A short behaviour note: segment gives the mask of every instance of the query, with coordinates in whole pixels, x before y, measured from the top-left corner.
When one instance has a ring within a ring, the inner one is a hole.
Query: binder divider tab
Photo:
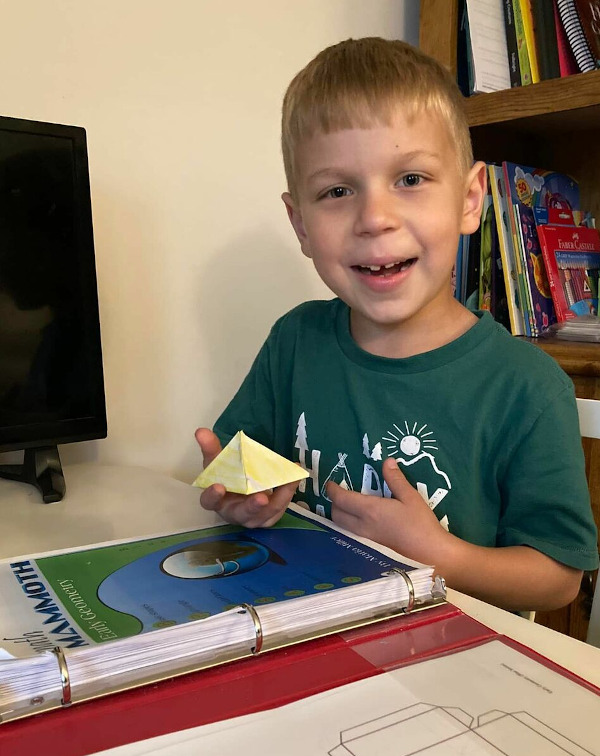
[[[257,611],[256,611],[255,607],[248,603],[244,603],[239,606],[249,614],[254,626],[255,636],[255,644],[251,649],[251,654],[256,655],[261,651],[263,644],[263,633],[261,621]]]
[[[61,680],[62,692],[61,705],[65,707],[71,705],[72,701],[71,687],[69,671],[65,655],[63,649],[57,646],[52,649],[52,652],[56,657],[59,669]]]

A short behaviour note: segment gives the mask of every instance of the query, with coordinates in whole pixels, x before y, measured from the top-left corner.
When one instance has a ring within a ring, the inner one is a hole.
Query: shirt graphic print
[[[302,412],[298,418],[294,448],[298,452],[297,460],[310,477],[300,482],[296,496],[297,502],[307,504],[316,514],[331,517],[331,501],[327,494],[327,485],[331,480],[349,491],[356,491],[363,494],[391,498],[392,494],[383,477],[381,462],[387,457],[395,458],[403,472],[437,516],[443,526],[448,530],[449,524],[445,507],[440,505],[452,489],[450,478],[436,461],[435,452],[439,451],[434,432],[427,423],[404,420],[390,425],[389,429],[378,438],[371,440],[368,432],[364,432],[362,436],[351,449],[331,448],[330,442],[322,443],[317,440],[320,448],[312,448],[309,442],[310,431],[306,412]]]

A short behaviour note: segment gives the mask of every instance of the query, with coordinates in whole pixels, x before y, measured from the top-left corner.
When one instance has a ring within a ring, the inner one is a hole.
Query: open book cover
[[[236,659],[440,602],[446,596],[442,579],[433,577],[433,568],[410,563],[388,550],[357,540],[321,518],[292,506],[276,526],[251,530],[228,525],[134,540],[112,542],[68,551],[13,558],[0,562],[0,593],[5,608],[0,623],[0,715],[4,721]]]

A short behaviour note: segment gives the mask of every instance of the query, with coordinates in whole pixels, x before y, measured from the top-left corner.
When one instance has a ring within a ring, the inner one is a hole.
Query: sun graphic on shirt
[[[436,440],[432,438],[433,432],[427,430],[427,423],[416,430],[418,425],[416,421],[411,429],[405,420],[405,430],[402,430],[398,425],[394,424],[393,429],[388,431],[388,435],[382,437],[384,441],[388,441],[387,450],[389,456],[395,456],[400,454],[404,456],[411,457],[418,455],[421,451],[430,449],[437,450]]]

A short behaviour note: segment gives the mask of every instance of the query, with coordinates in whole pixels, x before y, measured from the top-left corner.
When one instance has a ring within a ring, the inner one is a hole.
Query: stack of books
[[[459,86],[464,95],[495,91],[593,70],[600,67],[600,0],[461,0],[459,6],[459,33],[457,66]]]
[[[504,161],[500,164],[488,164],[488,195],[484,203],[480,227],[475,234],[461,239],[457,256],[455,290],[456,298],[470,308],[487,310],[514,335],[533,337],[554,333],[563,338],[600,341],[600,320],[598,316],[598,281],[600,269],[600,236],[593,217],[581,208],[579,186],[575,180],[562,173]]]

